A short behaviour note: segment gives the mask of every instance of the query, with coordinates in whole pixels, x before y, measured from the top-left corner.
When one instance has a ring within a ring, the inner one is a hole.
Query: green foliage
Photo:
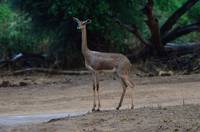
[[[187,12],[187,15],[189,19],[189,22],[194,21],[200,21],[200,2],[199,2],[195,5],[194,6],[191,10]]]
[[[167,20],[169,16],[170,16],[179,8],[187,1],[185,0],[174,1],[172,0],[161,1],[159,0],[155,0],[155,10],[158,18],[159,18],[161,25]],[[188,21],[188,16],[184,15],[179,22],[179,24],[185,24],[186,21]]]
[[[82,62],[80,50],[81,40],[80,42],[81,36],[80,32],[76,28],[76,24],[72,20],[73,16],[77,17],[82,20],[88,19],[88,18],[92,19],[92,23],[88,27],[88,37],[89,47],[95,50],[99,50],[121,52],[126,52],[129,47],[125,44],[125,40],[129,37],[128,32],[124,30],[112,21],[108,14],[108,13],[112,13],[127,23],[134,22],[138,24],[141,28],[143,27],[141,21],[143,21],[141,15],[140,11],[141,7],[142,1],[137,2],[133,0],[127,0],[123,2],[120,0],[113,1],[101,0],[94,1],[88,0],[57,0],[51,1],[29,0],[27,1],[15,0],[15,4],[18,3],[23,11],[25,10],[31,14],[34,22],[36,23],[35,27],[37,31],[55,32],[55,36],[53,38],[53,42],[50,46],[50,53],[52,53],[54,57],[58,55],[63,63],[69,65],[73,65],[73,60],[79,60],[76,62]],[[136,3],[138,8],[134,8]]]
[[[0,42],[1,52],[1,56],[5,56],[5,55],[23,51],[33,51],[35,48],[35,41],[31,33],[32,28],[31,23],[32,20],[31,19],[27,14],[23,13],[14,12],[7,4],[4,4],[0,5]]]
[[[169,17],[170,16],[188,0],[181,0],[177,1],[169,0],[163,1],[159,0],[155,0],[155,10],[154,10],[156,14],[159,19],[160,25],[162,25]],[[200,21],[199,17],[200,15],[200,2],[197,2],[195,5],[182,16],[181,17],[178,21],[174,27],[181,27],[188,24],[194,23],[198,21]],[[187,35],[179,38],[176,40],[174,41],[177,43],[185,43],[189,42],[200,41],[199,34],[194,32],[192,33]]]
[[[114,40],[118,41],[123,40],[122,37],[124,37],[124,31],[120,30],[122,29],[112,21],[108,15],[108,13],[112,13],[116,16],[122,19],[124,22],[129,23],[135,23],[139,25],[138,27],[142,28],[143,23],[141,23],[143,20],[142,15],[140,10],[144,4],[144,0],[140,1],[128,0],[123,1],[119,0],[114,1],[110,0],[109,1],[105,0],[99,0],[95,1],[87,0],[81,1],[83,0],[62,0],[48,1],[32,0],[28,0],[30,1],[25,1],[21,2],[22,7],[30,13],[35,21],[41,26],[48,28],[54,28],[58,29],[62,24],[64,22],[70,21],[74,15],[82,20],[90,18],[93,21],[91,25],[89,25],[89,31],[94,32],[98,34],[101,39],[102,37],[107,41],[108,39],[113,41]],[[118,39],[105,36],[105,33],[109,32],[109,35],[114,30],[119,32],[123,35]],[[122,43],[123,41],[119,42]],[[93,37],[95,36],[90,36]]]
[[[175,42],[175,43],[180,44],[186,44],[188,42],[199,42],[200,40],[199,35],[200,37],[200,33],[198,32],[193,32],[191,33],[176,39]]]
[[[59,58],[62,63],[63,67],[67,65],[69,67],[79,67],[83,62],[80,47],[81,49],[81,34],[76,28],[77,24],[73,22],[72,17],[77,17],[82,20],[90,18],[93,22],[88,27],[88,40],[90,49],[117,52],[121,52],[125,53],[129,50],[130,44],[135,45],[132,35],[114,22],[112,20],[108,14],[112,14],[127,24],[132,24],[132,23],[138,27],[141,33],[147,38],[149,37],[149,31],[145,22],[145,17],[141,10],[146,4],[147,0],[107,0],[50,0],[46,1],[36,0],[10,0],[14,8],[26,13],[17,12],[13,12],[8,5],[4,4],[0,5],[0,44],[14,51],[26,50],[38,52],[46,52],[48,48],[51,55],[56,58]],[[186,2],[188,0],[180,0],[176,1],[172,0],[154,0],[155,4],[154,11],[161,25],[167,20],[169,16]],[[199,19],[200,14],[200,2],[198,2],[191,10],[181,17],[181,18],[175,26],[182,26],[186,24],[192,23]],[[176,41],[182,42],[182,40],[190,41],[194,39],[198,40],[198,34],[194,33],[185,37]],[[46,47],[45,50],[41,50],[40,46]],[[32,19],[26,14],[29,13]],[[80,63],[74,63],[75,60]],[[132,43],[129,41],[132,40]]]
[[[12,15],[13,15],[12,12],[8,6],[9,5],[3,4],[1,4],[0,7],[0,22],[2,23],[7,21],[11,19]]]

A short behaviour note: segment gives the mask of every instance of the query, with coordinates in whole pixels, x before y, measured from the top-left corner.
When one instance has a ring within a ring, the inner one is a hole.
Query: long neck
[[[88,50],[87,41],[87,33],[86,26],[84,26],[84,28],[82,30],[82,52],[84,56],[86,55],[89,49]]]

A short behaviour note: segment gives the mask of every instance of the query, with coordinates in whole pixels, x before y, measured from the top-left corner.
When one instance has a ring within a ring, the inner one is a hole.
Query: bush
[[[28,14],[14,11],[10,8],[8,4],[4,4],[0,5],[0,43],[1,51],[0,56],[3,57],[8,56],[14,53],[18,52],[29,51],[33,51],[37,46],[33,36],[31,33],[32,29],[32,25],[31,23],[32,21]]]

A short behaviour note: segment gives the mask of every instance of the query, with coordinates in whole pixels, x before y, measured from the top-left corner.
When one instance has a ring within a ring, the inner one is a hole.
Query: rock
[[[171,71],[159,71],[158,75],[161,76],[171,76],[175,74]]]
[[[10,86],[10,82],[8,81],[3,81],[0,85],[0,87],[9,87]]]
[[[23,82],[19,82],[19,86],[27,86],[28,84],[29,83]]]

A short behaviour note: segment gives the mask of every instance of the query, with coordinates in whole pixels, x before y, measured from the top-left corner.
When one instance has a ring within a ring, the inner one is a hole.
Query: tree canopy
[[[9,39],[7,43],[12,43],[18,45],[20,43],[24,45],[32,45],[35,49],[47,46],[46,50],[31,50],[34,52],[44,52],[49,54],[53,57],[61,60],[63,67],[75,67],[79,66],[83,63],[80,51],[80,43],[81,37],[80,32],[76,30],[76,25],[72,20],[73,16],[77,17],[82,20],[90,18],[92,22],[88,27],[88,37],[89,47],[96,50],[103,51],[122,52],[129,55],[139,44],[139,47],[145,43],[151,45],[158,45],[157,49],[169,42],[174,42],[178,43],[200,41],[199,37],[200,7],[200,2],[197,0],[181,0],[177,1],[171,0],[164,1],[156,0],[142,0],[138,1],[134,0],[86,0],[49,0],[45,1],[37,0],[10,0],[1,2],[0,11],[1,24],[0,29],[5,22],[4,19],[14,19],[12,20],[6,20],[8,24],[12,25],[15,21],[13,15],[16,17],[20,16],[19,28],[22,33],[14,37],[16,38]],[[6,43],[2,37],[0,40],[0,44]],[[19,49],[18,51],[32,47],[30,46]],[[74,64],[73,60],[78,60],[79,64]],[[17,33],[14,31],[10,31],[10,33]],[[22,42],[23,38],[28,40]],[[178,34],[181,39],[177,39]],[[23,34],[26,36],[20,38]]]

